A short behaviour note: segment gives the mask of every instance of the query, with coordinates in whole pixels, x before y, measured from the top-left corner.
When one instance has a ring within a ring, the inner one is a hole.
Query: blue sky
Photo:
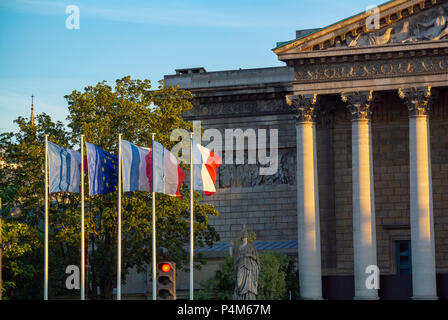
[[[283,66],[271,50],[278,41],[292,40],[295,36],[295,30],[322,27],[365,10],[370,5],[377,5],[385,1],[365,0],[235,0],[220,1],[202,0],[175,1],[127,0],[65,1],[61,0],[0,0],[0,132],[16,130],[13,120],[20,115],[29,116],[31,96],[34,92],[36,112],[47,112],[53,119],[65,121],[67,114],[67,104],[63,96],[74,90],[81,90],[86,86],[105,80],[112,84],[115,79],[128,75],[133,78],[150,79],[154,86],[167,74],[173,74],[176,68],[195,67],[203,66],[209,71],[276,66]],[[68,30],[64,24],[67,18],[66,9],[67,5],[77,5],[80,10],[80,29]]]

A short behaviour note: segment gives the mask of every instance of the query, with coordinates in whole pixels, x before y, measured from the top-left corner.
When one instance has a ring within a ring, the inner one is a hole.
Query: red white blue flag
[[[176,158],[170,151],[166,149],[159,143],[154,140],[153,150],[149,148],[139,147],[126,140],[122,140],[122,150],[123,186],[124,192],[137,191],[153,192],[152,181],[152,162],[154,156],[154,192],[181,197],[180,191],[180,187],[185,177],[185,173],[181,168]]]
[[[194,190],[199,191],[203,191],[207,197],[217,192],[216,191],[215,185],[217,174],[217,170],[221,164],[221,158],[212,151],[196,143],[193,143],[193,163],[194,185]]]

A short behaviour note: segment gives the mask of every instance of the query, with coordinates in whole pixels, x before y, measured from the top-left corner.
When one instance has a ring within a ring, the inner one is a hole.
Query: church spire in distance
[[[34,107],[33,103],[34,95],[33,93],[31,97],[32,98],[31,109],[30,123],[33,127],[35,125],[34,112]]]

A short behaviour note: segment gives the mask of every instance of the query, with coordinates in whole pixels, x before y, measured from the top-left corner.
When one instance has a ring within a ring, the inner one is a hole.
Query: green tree
[[[35,264],[39,251],[35,249],[40,247],[39,235],[36,228],[25,223],[9,221],[2,225],[2,242],[8,245],[3,252],[4,265],[3,266],[3,274],[4,280],[2,289],[6,298],[11,297],[18,299],[24,299],[37,298],[40,294],[36,289],[38,273],[41,269],[39,264]]]
[[[61,144],[67,141],[68,136],[61,122],[53,122],[47,114],[42,114],[37,117],[36,125],[31,125],[27,119],[20,117],[15,121],[19,128],[18,133],[6,133],[0,134],[0,158],[2,162],[0,166],[0,194],[3,204],[2,216],[5,222],[2,229],[3,241],[11,245],[11,249],[5,250],[3,264],[5,298],[34,299],[42,297],[43,269],[43,259],[42,230],[39,225],[43,215],[44,169],[44,163],[43,159],[44,151],[43,136],[50,133],[54,140]],[[15,205],[21,208],[22,214],[12,220],[9,213]]]
[[[268,252],[267,252],[260,255],[260,265],[261,265],[258,282],[259,281],[258,293],[257,300],[280,300],[285,298],[286,294],[286,273],[282,269],[281,263],[278,255]]]
[[[292,300],[298,300],[300,297],[299,283],[299,279],[298,270],[293,258],[290,256],[284,254],[278,255],[280,265],[280,269],[285,273],[286,294],[285,299],[287,300],[291,299]]]
[[[43,216],[43,164],[44,155],[43,144],[44,134],[50,134],[49,141],[79,150],[79,135],[84,134],[86,140],[113,154],[117,154],[118,133],[122,133],[124,139],[143,146],[150,145],[152,131],[156,134],[156,139],[169,149],[175,142],[170,141],[171,130],[178,128],[191,129],[191,124],[182,120],[181,113],[191,108],[191,92],[161,85],[153,91],[148,80],[132,80],[128,76],[116,81],[114,89],[104,81],[81,91],[74,91],[65,97],[69,105],[68,132],[60,122],[53,123],[47,115],[39,115],[36,127],[32,126],[22,118],[18,119],[20,131],[16,134],[9,133],[0,135],[0,151],[6,162],[18,164],[17,168],[9,168],[8,174],[0,175],[0,185],[19,185],[20,205],[28,218],[27,223],[37,227]],[[116,285],[117,203],[117,192],[108,195],[86,196],[86,236],[88,240],[89,283],[88,298],[111,299],[113,290]],[[69,294],[64,288],[65,269],[68,264],[79,264],[80,230],[78,194],[57,193],[51,195],[50,224],[50,295]],[[122,278],[125,283],[128,270],[135,267],[139,271],[143,271],[145,265],[151,263],[152,212],[151,203],[151,193],[135,192],[123,195],[122,206]],[[174,260],[180,270],[186,267],[188,259],[187,246],[189,238],[189,210],[188,191],[182,188],[181,192],[188,199],[182,199],[156,194],[157,246],[168,249],[157,257]],[[197,193],[194,201],[195,223],[195,247],[211,246],[220,236],[208,223],[209,217],[219,214],[212,205],[200,203],[201,197]],[[198,256],[195,267],[199,267],[205,261]],[[96,287],[101,289],[98,297]]]
[[[233,260],[231,256],[227,256],[218,266],[218,268],[215,272],[214,276],[209,279],[202,284],[202,289],[198,293],[196,299],[199,300],[232,300],[234,296],[235,285],[236,281],[236,274],[235,269],[233,264]]]

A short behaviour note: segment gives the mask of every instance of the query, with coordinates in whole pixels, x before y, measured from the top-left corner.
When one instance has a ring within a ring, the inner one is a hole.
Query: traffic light
[[[170,261],[164,261],[157,264],[157,300],[176,300],[176,288],[175,271],[176,273],[175,267],[175,263]]]

